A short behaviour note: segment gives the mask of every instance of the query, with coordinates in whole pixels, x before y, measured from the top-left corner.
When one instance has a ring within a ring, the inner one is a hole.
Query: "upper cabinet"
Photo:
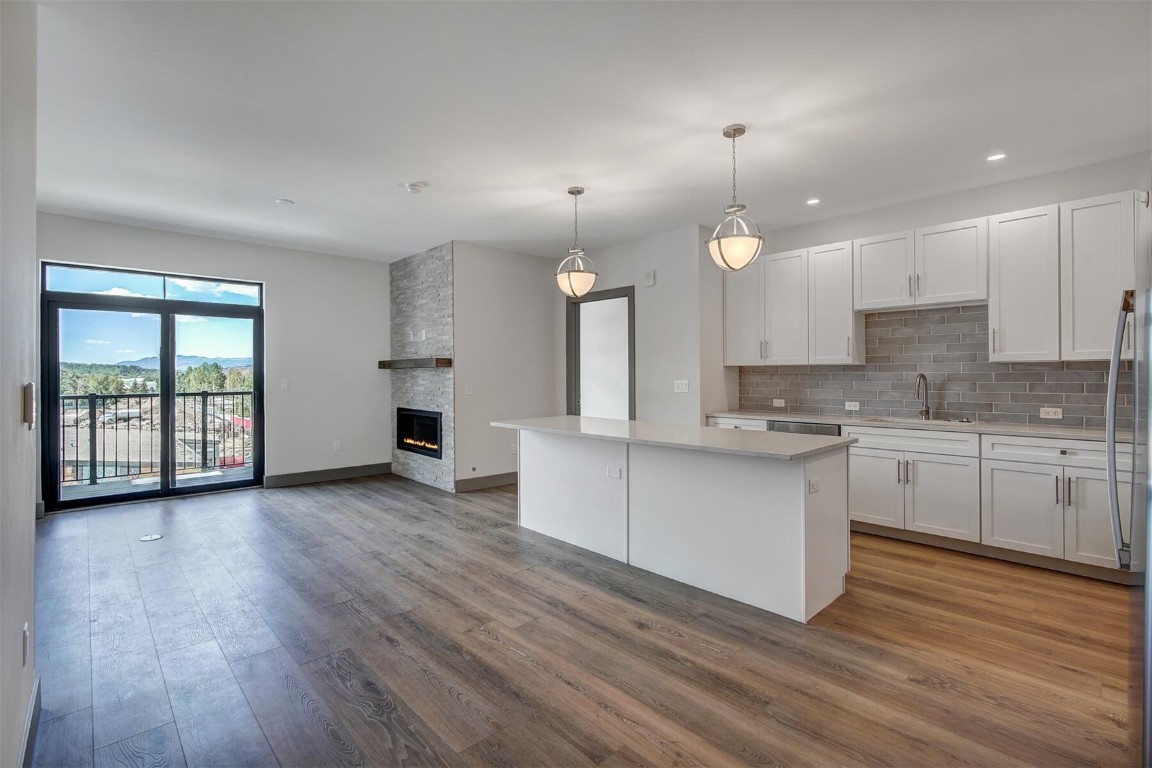
[[[762,279],[763,259],[758,259],[755,263],[737,272],[725,272],[723,276],[724,302],[725,365],[764,365],[764,342],[766,338],[763,308],[763,283]]]
[[[915,268],[913,231],[874,237],[854,241],[853,265],[854,275],[854,310],[859,311],[892,308],[912,305],[914,301],[913,275]]]
[[[987,219],[981,218],[854,241],[855,311],[887,309],[916,305],[947,304],[981,301],[987,299]]]
[[[760,257],[763,262],[765,330],[765,348],[764,363],[775,365],[808,364],[808,249],[803,249]]]
[[[1111,354],[1122,292],[1135,287],[1135,231],[1134,192],[1128,192],[1060,204],[1061,358],[1067,360],[1107,360]],[[1131,358],[1131,333],[1129,329],[1122,350],[1127,358]]]
[[[1058,206],[1053,205],[989,217],[989,361],[1056,361],[1060,359],[1060,310],[1059,215]]]
[[[853,311],[853,275],[852,242],[848,241],[808,249],[808,363],[813,364],[855,364],[864,362],[864,316]]]

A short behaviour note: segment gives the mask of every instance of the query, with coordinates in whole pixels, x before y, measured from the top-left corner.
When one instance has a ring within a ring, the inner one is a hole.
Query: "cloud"
[[[106,295],[124,297],[155,298],[147,295],[131,291],[121,287],[114,287],[101,291],[97,291],[94,293],[101,295]]]
[[[229,283],[222,283],[167,277],[168,282],[190,293],[206,293],[218,297],[228,294],[232,294],[254,299],[259,297],[259,286]]]
[[[202,316],[193,316],[177,315],[175,320],[179,323],[189,323],[206,322],[209,318]]]
[[[115,353],[122,354],[134,354],[137,352],[133,349],[118,349]]]
[[[108,340],[92,339],[88,339],[83,343],[90,345],[108,345],[112,343]]]

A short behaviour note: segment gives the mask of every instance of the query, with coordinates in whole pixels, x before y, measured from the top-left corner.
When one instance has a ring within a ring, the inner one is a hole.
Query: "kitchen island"
[[[843,593],[849,546],[847,447],[856,440],[850,438],[759,432],[572,416],[493,422],[493,426],[518,430],[519,486],[518,519],[519,525],[632,565],[804,623]]]

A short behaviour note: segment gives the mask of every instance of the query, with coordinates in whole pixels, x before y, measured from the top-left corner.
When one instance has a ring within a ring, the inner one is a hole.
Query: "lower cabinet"
[[[980,476],[979,459],[974,457],[930,454],[855,447],[849,451],[850,519],[970,541],[980,541]]]
[[[982,474],[982,543],[1037,554],[1106,567],[1117,568],[1116,550],[1113,542],[1106,470],[1003,461],[984,460]],[[1131,507],[1131,483],[1121,480],[1118,485],[1122,528],[1126,539]]]

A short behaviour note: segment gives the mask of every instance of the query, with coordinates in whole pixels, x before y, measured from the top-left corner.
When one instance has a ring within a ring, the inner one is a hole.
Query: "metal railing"
[[[63,484],[96,484],[104,480],[158,477],[161,470],[161,413],[159,393],[125,394],[92,394],[83,395],[60,395],[61,462],[59,481]],[[178,475],[251,465],[253,448],[251,391],[177,393],[172,428],[175,433],[175,470]]]

